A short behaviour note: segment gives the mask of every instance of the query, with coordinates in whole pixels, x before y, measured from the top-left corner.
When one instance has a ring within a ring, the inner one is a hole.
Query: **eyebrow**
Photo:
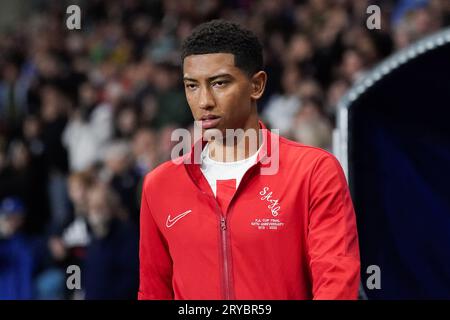
[[[234,78],[231,74],[225,73],[221,74],[220,74],[212,76],[208,78],[208,81],[213,81],[219,78]],[[189,81],[198,82],[198,80],[191,78],[187,77],[183,77],[184,82],[185,81]]]

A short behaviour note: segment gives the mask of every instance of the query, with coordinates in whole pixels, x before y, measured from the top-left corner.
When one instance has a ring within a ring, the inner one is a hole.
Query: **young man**
[[[233,23],[216,20],[198,26],[183,44],[183,74],[186,96],[195,120],[200,121],[203,138],[195,143],[190,153],[182,157],[183,161],[168,161],[148,174],[144,183],[141,208],[140,261],[140,281],[138,299],[357,299],[360,267],[358,242],[354,211],[344,175],[337,160],[325,151],[290,141],[271,132],[259,133],[266,127],[258,119],[256,102],[263,94],[267,76],[263,70],[262,48],[256,37],[250,32]],[[253,146],[245,139],[229,139],[230,129],[256,132]]]

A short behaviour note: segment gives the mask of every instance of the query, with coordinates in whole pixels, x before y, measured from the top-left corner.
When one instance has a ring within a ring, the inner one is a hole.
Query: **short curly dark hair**
[[[263,69],[263,60],[262,47],[258,39],[254,33],[240,26],[239,24],[220,19],[214,20],[201,24],[195,28],[190,36],[185,39],[182,46],[182,63],[187,56],[199,54],[218,53],[230,53],[234,55],[235,66],[244,71],[247,75],[251,76],[255,73]]]

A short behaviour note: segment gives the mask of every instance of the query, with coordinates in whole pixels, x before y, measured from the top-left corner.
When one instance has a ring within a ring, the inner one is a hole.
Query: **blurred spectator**
[[[350,83],[344,79],[340,78],[333,82],[330,87],[327,93],[326,100],[325,112],[330,119],[335,119],[335,115],[337,110],[337,105],[339,101],[344,95],[350,87]]]
[[[292,137],[296,140],[304,144],[321,148],[326,150],[331,151],[331,138],[332,128],[327,118],[322,115],[320,103],[312,98],[304,101],[301,109],[295,117],[295,124],[292,131]]]
[[[131,139],[135,132],[138,126],[138,118],[137,114],[135,110],[132,106],[126,106],[118,111],[115,127],[116,131],[116,138],[123,139]]]
[[[24,222],[24,205],[19,198],[12,197],[3,199],[0,205],[0,300],[9,299],[32,299],[32,275],[34,267],[34,259],[32,249],[26,237],[22,234],[21,229]]]
[[[69,265],[75,265],[80,266],[84,261],[87,246],[91,239],[87,223],[87,192],[94,182],[94,178],[90,172],[78,172],[70,175],[68,179],[68,188],[69,196],[73,209],[73,214],[69,220],[65,221],[64,225],[60,228],[51,230],[49,237],[44,239],[43,249],[38,246],[40,256],[39,265],[35,282],[35,298],[40,299],[78,299],[77,292],[79,291],[71,292],[66,288],[66,270]]]
[[[156,140],[157,138],[155,132],[151,130],[146,128],[142,128],[137,131],[133,138],[132,147],[133,156],[135,160],[135,169],[141,178],[147,173],[151,170],[156,167],[159,162],[158,156],[158,152]]]
[[[137,227],[126,220],[118,196],[110,188],[103,184],[97,184],[88,190],[88,220],[89,226],[92,231],[92,239],[87,249],[87,253],[83,268],[82,286],[86,299],[135,299],[138,285],[138,232]]]
[[[65,110],[70,107],[67,99],[56,87],[48,85],[41,88],[41,101],[42,103],[40,113],[42,121],[42,130],[41,135],[44,148],[44,157],[48,179],[47,191],[49,196],[49,200],[51,216],[51,228],[60,228],[67,219],[69,214],[67,196],[67,191],[65,179],[68,169],[67,153],[61,142],[61,137],[67,121]]]
[[[21,121],[27,112],[25,100],[26,100],[26,91],[28,87],[25,79],[20,75],[20,63],[11,60],[6,63],[3,68],[2,77],[0,83],[0,132],[5,131],[11,134],[16,134],[19,129]]]
[[[177,143],[176,141],[172,141],[172,135],[173,131],[177,129],[177,126],[173,125],[166,125],[166,126],[160,129],[159,132],[159,152],[161,153],[161,157],[160,160],[162,161],[166,161],[171,159],[171,152],[173,148]]]
[[[73,216],[71,220],[66,222],[65,226],[60,230],[51,235],[48,240],[48,248],[50,256],[50,260],[43,263],[47,263],[44,270],[39,276],[36,281],[37,293],[37,298],[42,299],[60,299],[67,298],[76,299],[77,290],[73,293],[69,292],[65,286],[66,268],[70,265],[75,265],[80,266],[84,261],[86,250],[91,238],[88,228],[87,221],[87,192],[94,182],[93,177],[90,172],[78,172],[70,175],[68,179],[68,185],[69,197],[73,207]]]
[[[392,18],[394,26],[394,39],[397,50],[403,48],[423,37],[439,29],[443,19],[442,12],[438,10],[442,10],[444,5],[442,1],[435,1],[421,0],[419,1],[403,0],[398,3]]]
[[[352,83],[362,78],[364,70],[365,65],[362,54],[358,51],[353,49],[349,49],[344,52],[341,64],[339,70],[339,76],[343,78]]]
[[[318,82],[311,78],[305,78],[299,85],[298,90],[298,94],[301,100],[302,99],[311,99],[309,98],[321,99],[323,96],[323,92]]]
[[[107,103],[103,103],[97,104],[95,97],[95,90],[90,83],[84,83],[80,89],[80,108],[73,110],[69,122],[62,135],[63,142],[68,151],[70,167],[71,171],[81,171],[90,169],[96,162],[100,160],[102,146],[112,137],[113,131],[113,113],[112,106]],[[120,89],[111,83],[107,90],[110,98],[114,101],[119,93],[115,91]]]
[[[299,70],[294,66],[288,66],[284,71],[282,77],[282,83],[283,93],[274,95],[272,97],[263,113],[263,117],[269,122],[271,127],[279,129],[281,135],[287,134],[292,127],[293,123],[293,117],[299,110],[301,106],[301,102],[298,93],[298,89],[301,79]]]
[[[130,144],[126,141],[113,141],[106,147],[103,160],[104,162],[104,166],[100,174],[101,181],[107,182],[117,193],[120,197],[121,202],[126,209],[133,221],[138,222],[139,214],[139,209],[136,196],[138,184],[140,180],[140,176],[133,165],[132,161],[131,148]]]
[[[192,120],[192,116],[189,109],[181,83],[181,76],[179,67],[169,63],[160,63],[155,69],[153,76],[153,84],[156,90],[156,101],[158,110],[155,118],[153,124],[156,128],[160,128],[169,125],[187,126]]]
[[[42,168],[38,162],[33,161],[29,150],[23,141],[19,140],[13,140],[9,145],[7,152],[0,158],[4,158],[3,165],[0,165],[0,200],[12,196],[17,196],[23,199],[25,206],[24,210],[28,213],[24,223],[24,231],[28,234],[39,234],[44,232],[50,217],[47,207],[47,195],[46,190],[42,185],[46,183],[42,176]]]
[[[64,261],[66,265],[74,264],[79,265],[83,260],[85,253],[85,247],[89,244],[90,238],[87,225],[87,192],[94,182],[92,175],[88,172],[78,172],[70,175],[68,179],[68,184],[69,196],[73,206],[73,218],[66,225],[59,234],[56,234],[49,239],[49,248],[55,260]]]

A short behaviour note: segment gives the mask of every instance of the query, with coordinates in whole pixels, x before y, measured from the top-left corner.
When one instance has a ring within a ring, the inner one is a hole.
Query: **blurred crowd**
[[[330,150],[337,102],[364,73],[393,52],[407,46],[418,39],[450,24],[450,2],[446,0],[395,0],[377,1],[349,0],[202,0],[92,0],[75,2],[81,6],[81,30],[68,30],[65,24],[67,3],[60,1],[27,2],[33,8],[27,17],[0,29],[0,299],[135,299],[138,282],[138,233],[140,192],[143,176],[164,160],[169,160],[172,147],[171,132],[180,127],[192,129],[192,117],[185,99],[180,66],[179,48],[182,41],[197,24],[216,18],[233,20],[253,30],[263,43],[265,66],[269,79],[265,94],[258,107],[261,116],[269,127],[280,129],[281,134],[296,141]],[[379,5],[381,10],[381,30],[368,30],[366,8],[371,4]],[[81,290],[68,290],[66,268],[70,265],[79,265],[81,269]]]

